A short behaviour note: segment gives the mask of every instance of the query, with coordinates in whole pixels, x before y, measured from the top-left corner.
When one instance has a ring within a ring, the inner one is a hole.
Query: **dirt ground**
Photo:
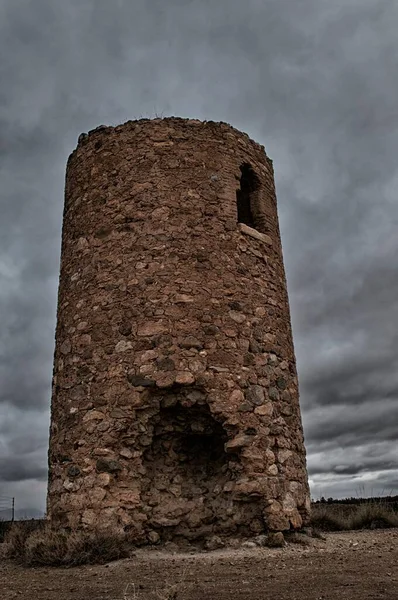
[[[69,569],[46,568],[26,569],[7,561],[0,562],[0,600],[22,599],[49,600],[236,600],[244,599],[257,600],[356,600],[379,599],[398,600],[398,529],[327,534],[326,540],[312,540],[308,548],[293,543],[282,549],[261,548],[217,551],[193,554],[154,550],[137,550],[131,558],[101,566],[88,566]]]

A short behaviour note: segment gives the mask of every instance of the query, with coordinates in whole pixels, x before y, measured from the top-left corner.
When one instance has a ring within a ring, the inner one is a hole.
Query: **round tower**
[[[272,163],[261,146],[227,124],[172,118],[128,122],[116,127],[100,127],[81,137],[67,167],[50,436],[48,518],[62,525],[92,527],[99,525],[128,529],[138,541],[166,540],[178,536],[195,539],[213,535],[253,535],[269,530],[295,529],[308,522],[310,504],[291,325],[279,230]]]

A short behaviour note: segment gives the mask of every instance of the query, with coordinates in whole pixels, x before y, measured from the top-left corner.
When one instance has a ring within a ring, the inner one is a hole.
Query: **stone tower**
[[[310,504],[293,343],[279,229],[272,163],[261,146],[227,124],[174,118],[133,121],[117,127],[100,127],[81,137],[67,168],[52,405],[49,462],[48,518],[61,525],[90,527],[111,525],[130,532],[139,541],[167,540],[179,536],[195,540],[209,535],[248,536],[267,530],[295,529],[308,522]]]

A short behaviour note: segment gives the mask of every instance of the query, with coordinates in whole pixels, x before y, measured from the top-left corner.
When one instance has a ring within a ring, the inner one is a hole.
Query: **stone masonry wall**
[[[171,118],[131,122],[115,127],[101,127],[79,138],[79,145],[69,158],[67,170],[50,436],[48,517],[62,525],[91,527],[99,524],[129,530],[137,540],[153,542],[180,536],[193,540],[215,534],[250,536],[266,530],[282,530],[307,524],[310,504],[289,309],[280,240],[272,164],[260,146],[227,124]],[[238,203],[245,222],[238,224]]]

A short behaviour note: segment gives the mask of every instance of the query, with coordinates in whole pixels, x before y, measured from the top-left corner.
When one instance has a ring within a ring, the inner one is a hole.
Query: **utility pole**
[[[12,517],[11,521],[14,522],[15,512],[15,497],[12,497]]]

